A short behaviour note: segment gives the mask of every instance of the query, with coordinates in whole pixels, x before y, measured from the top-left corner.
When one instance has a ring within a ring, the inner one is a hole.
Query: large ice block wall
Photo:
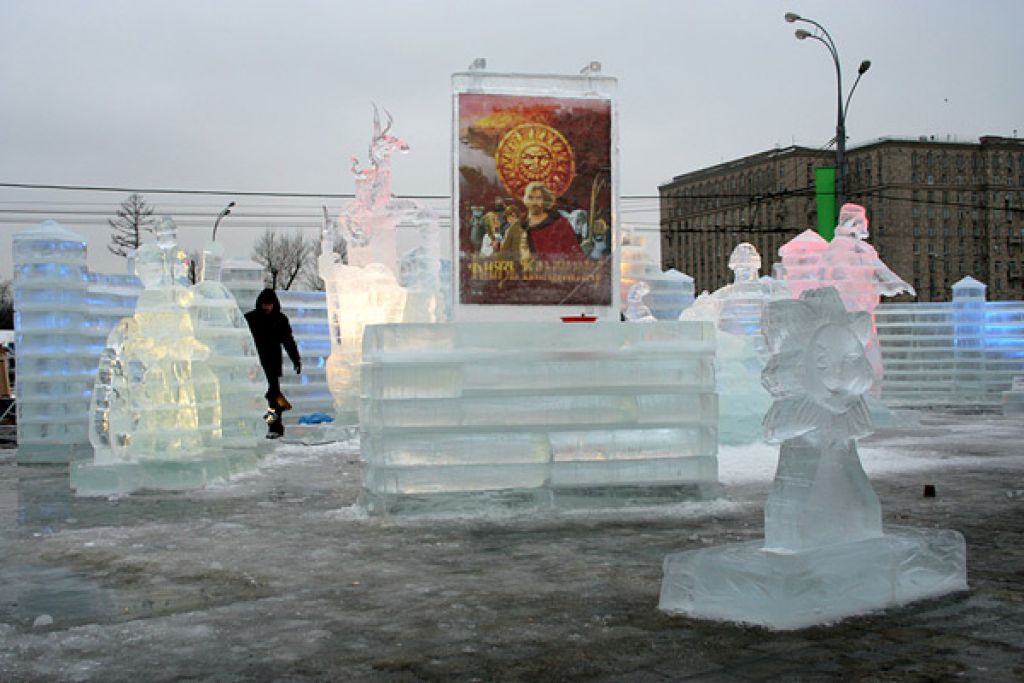
[[[141,286],[133,276],[89,273],[86,264],[86,239],[54,221],[49,220],[13,236],[15,330],[17,373],[16,383],[18,430],[17,460],[22,463],[45,462],[62,463],[78,457],[89,457],[92,452],[88,437],[88,411],[99,355],[112,326],[133,308]]]
[[[1009,390],[1014,376],[1024,376],[1024,302],[1010,301],[986,302],[986,285],[968,276],[952,286],[953,297],[951,302],[884,304],[876,308],[876,322],[885,374],[882,386],[882,399],[891,406],[915,406],[941,404],[997,405],[1003,392]]]
[[[363,502],[373,513],[403,509],[403,503],[490,492],[518,492],[558,501],[582,492],[611,491],[611,495],[676,486],[706,487],[717,483],[717,402],[714,379],[714,329],[709,322],[666,322],[655,324],[467,323],[380,325],[367,327],[364,335],[360,419],[364,467]]]

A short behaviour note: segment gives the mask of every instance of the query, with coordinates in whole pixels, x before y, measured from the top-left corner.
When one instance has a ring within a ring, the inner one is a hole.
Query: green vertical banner
[[[834,236],[834,232],[838,218],[838,212],[836,202],[836,169],[832,167],[820,167],[815,169],[815,184],[818,232],[824,239],[831,241]]]

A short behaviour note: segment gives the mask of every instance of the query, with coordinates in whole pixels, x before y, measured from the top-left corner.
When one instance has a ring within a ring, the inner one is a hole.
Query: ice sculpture
[[[80,496],[126,493],[145,488],[170,489],[193,488],[254,465],[260,438],[260,371],[251,337],[232,295],[213,277],[219,273],[219,251],[216,245],[208,249],[204,266],[208,280],[191,289],[186,285],[187,263],[185,253],[176,247],[176,226],[166,217],[157,224],[157,243],[140,246],[135,257],[135,271],[144,287],[132,316],[122,320],[111,332],[101,356],[92,398],[88,437],[95,450],[95,461],[71,467],[71,484]],[[223,449],[233,447],[241,450],[230,454]]]
[[[849,203],[842,205],[833,241],[823,244],[809,239],[805,233],[795,239],[796,255],[789,249],[790,243],[780,248],[787,283],[795,299],[808,288],[834,286],[838,291],[848,311],[865,311],[871,316],[872,330],[866,346],[867,357],[873,371],[872,395],[877,398],[881,391],[883,368],[874,322],[874,313],[881,296],[895,296],[902,293],[916,294],[913,287],[895,274],[882,262],[873,246],[865,241],[868,236],[868,220],[864,206]],[[787,257],[796,263],[787,263]],[[817,281],[813,278],[816,271]]]
[[[762,340],[761,324],[764,307],[772,300],[789,297],[785,285],[771,278],[759,278],[760,256],[750,243],[739,243],[731,253],[729,264],[735,275],[734,282],[710,294],[704,293],[680,317],[684,320],[707,320],[715,323],[717,329],[716,376],[720,410],[719,443],[726,445],[748,444],[761,439],[761,422],[771,400],[759,381],[765,357]]]
[[[474,322],[378,325],[366,328],[360,420],[361,452],[364,459],[362,504],[372,513],[403,513],[426,509],[457,507],[473,510],[513,504],[599,506],[678,501],[683,494],[711,494],[717,486],[717,403],[714,391],[714,334],[709,323],[671,321],[657,324],[623,324],[617,321],[580,324],[553,322]]]
[[[766,439],[782,443],[777,474],[765,508],[765,541],[694,550],[666,556],[659,607],[666,612],[756,624],[775,629],[792,629],[832,622],[845,617],[966,588],[966,547],[962,534],[951,530],[882,528],[880,506],[860,463],[855,439],[872,432],[864,396],[874,377],[863,346],[871,336],[871,318],[867,312],[848,312],[834,287],[806,291],[799,300],[776,301],[768,306],[763,332],[771,356],[762,379],[775,400],[764,421]]]
[[[628,294],[633,286],[639,282],[645,282],[651,291],[645,297],[645,301],[654,317],[659,320],[677,320],[681,312],[694,302],[694,283],[693,278],[673,269],[663,272],[655,258],[649,253],[644,236],[633,230],[624,230],[620,250],[620,286],[622,310],[625,311],[628,305]]]
[[[404,141],[390,134],[392,118],[385,110],[387,122],[382,128],[379,112],[374,105],[373,137],[370,146],[371,167],[359,170],[357,160],[352,160],[356,186],[355,199],[343,206],[337,225],[325,215],[322,236],[322,252],[318,262],[319,274],[325,283],[332,353],[327,362],[327,381],[334,398],[335,416],[340,423],[354,424],[357,418],[363,330],[367,325],[409,321],[436,322],[443,313],[438,221],[433,212],[415,202],[392,197],[390,159],[395,152],[409,150]],[[336,229],[341,230],[348,245],[346,265],[333,250]]]
[[[627,321],[634,322],[652,322],[657,320],[649,307],[645,302],[645,298],[649,295],[651,291],[650,287],[646,282],[640,281],[632,285],[629,289],[626,308],[624,316]]]

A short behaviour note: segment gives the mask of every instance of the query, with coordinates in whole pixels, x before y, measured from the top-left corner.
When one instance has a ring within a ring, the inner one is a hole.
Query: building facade
[[[949,301],[951,284],[968,275],[987,283],[991,300],[1024,300],[1024,139],[987,136],[974,143],[935,140],[886,138],[848,149],[847,201],[865,205],[870,221],[870,239],[891,269],[913,285],[919,301]],[[804,230],[817,228],[813,169],[834,164],[834,152],[794,146],[765,152],[682,175],[660,187],[662,266],[679,270],[695,277],[697,291],[717,289],[733,280],[726,263],[731,250],[740,242],[751,242],[761,253],[766,274],[777,257],[778,248]]]

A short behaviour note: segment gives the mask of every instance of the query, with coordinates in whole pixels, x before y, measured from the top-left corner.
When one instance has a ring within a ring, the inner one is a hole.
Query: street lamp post
[[[836,168],[836,184],[837,206],[841,207],[845,202],[845,190],[846,170],[845,166],[846,118],[850,100],[862,76],[870,67],[872,63],[868,60],[863,60],[859,66],[857,78],[850,90],[844,103],[843,96],[841,64],[836,46],[832,38],[825,28],[818,22],[789,11],[785,16],[785,21],[789,23],[802,22],[810,24],[818,30],[813,33],[804,29],[796,29],[795,34],[798,39],[803,40],[809,38],[816,40],[824,45],[829,51],[835,66],[837,82]]]
[[[236,205],[236,201],[231,201],[220,213],[217,218],[214,225],[212,235],[212,241],[216,241],[216,235],[218,227],[222,219],[231,213],[231,209]]]

